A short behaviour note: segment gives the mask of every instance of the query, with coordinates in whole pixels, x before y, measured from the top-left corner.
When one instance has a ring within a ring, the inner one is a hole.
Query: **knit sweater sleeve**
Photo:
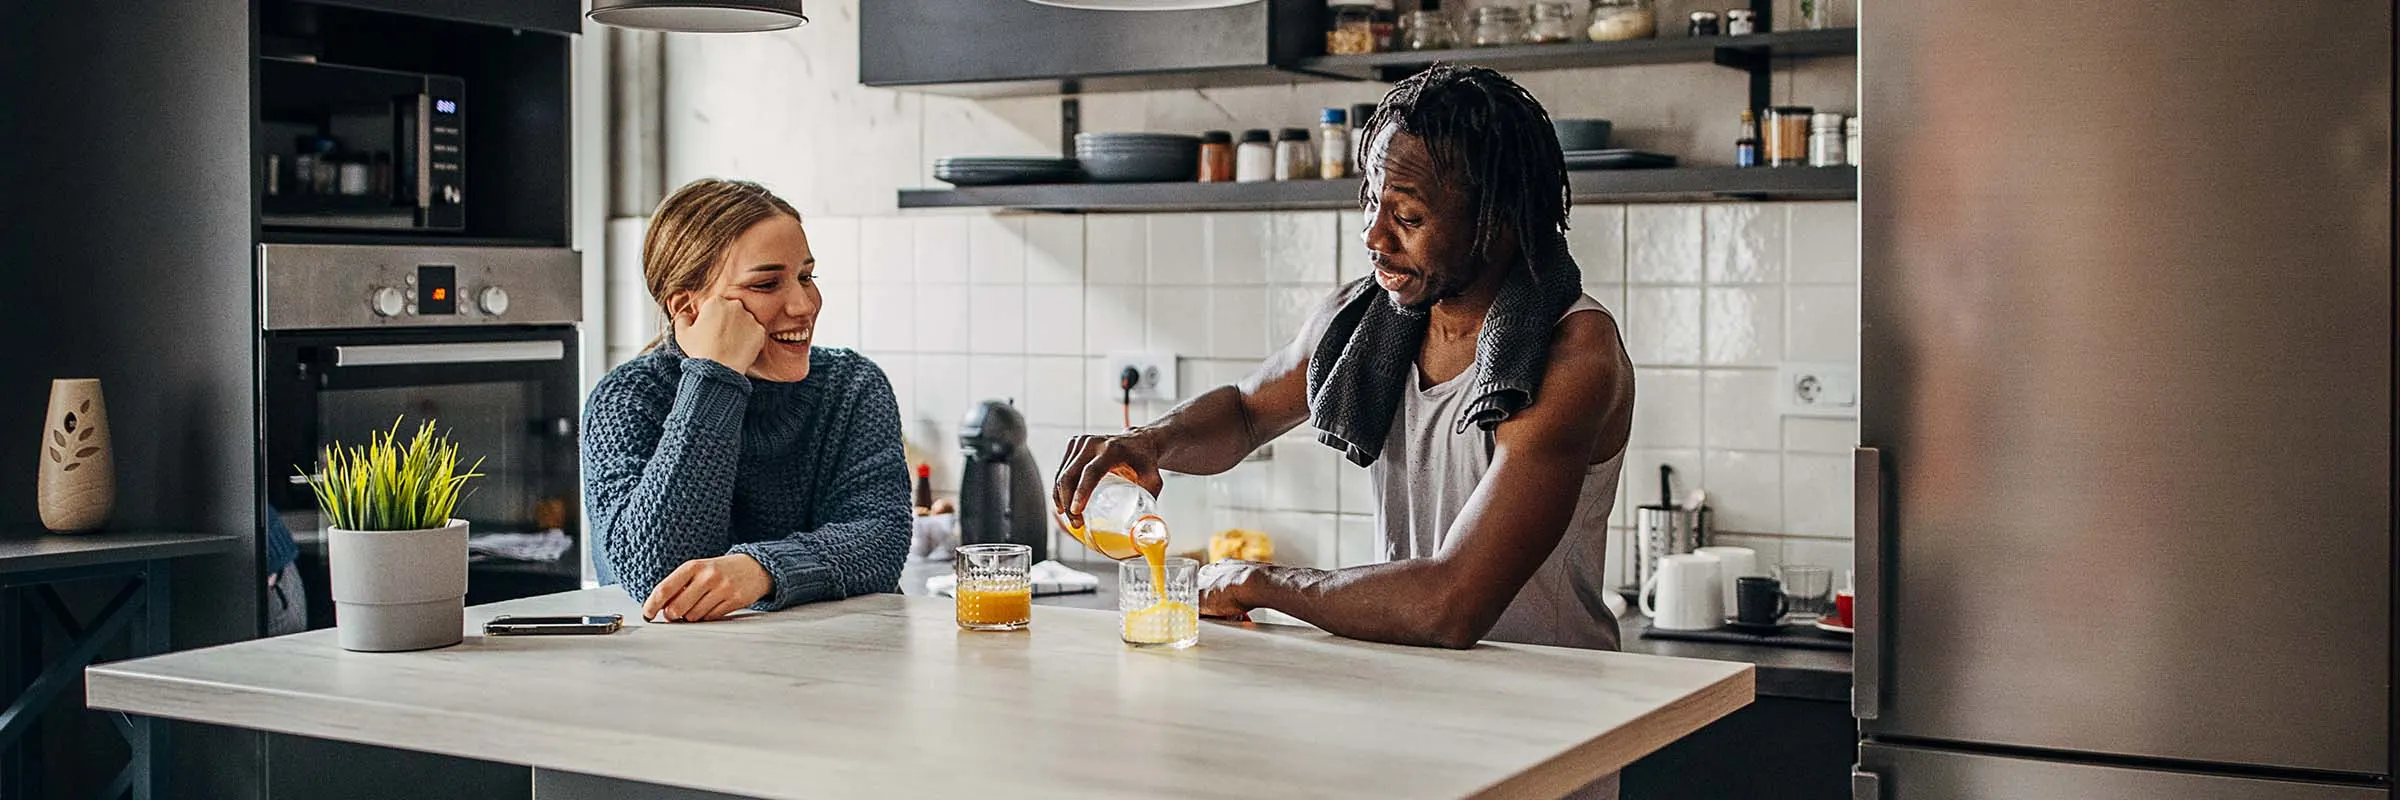
[[[685,561],[724,555],[731,543],[730,520],[743,420],[751,385],[747,378],[712,360],[684,358],[675,384],[655,373],[630,371],[603,381],[590,398],[583,433],[587,502],[595,538],[626,592],[642,602],[659,582]]]
[[[846,398],[848,424],[826,434],[843,436],[834,462],[821,467],[832,471],[827,490],[820,495],[817,529],[793,532],[781,538],[736,545],[730,551],[750,555],[767,569],[775,584],[770,594],[752,607],[769,611],[804,603],[895,590],[912,535],[908,479],[896,400],[887,378],[876,366],[862,358]]]

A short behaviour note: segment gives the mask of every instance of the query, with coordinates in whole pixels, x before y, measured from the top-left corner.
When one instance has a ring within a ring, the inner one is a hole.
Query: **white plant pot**
[[[406,531],[353,531],[330,527],[327,533],[331,596],[335,603],[337,637],[342,648],[355,651],[384,652],[430,649],[454,645],[463,640],[464,598],[467,590],[468,522],[454,519],[442,528]]]

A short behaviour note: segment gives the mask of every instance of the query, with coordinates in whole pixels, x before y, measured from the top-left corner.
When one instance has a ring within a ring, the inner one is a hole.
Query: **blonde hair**
[[[715,269],[733,243],[748,229],[781,213],[799,222],[801,216],[792,206],[755,182],[705,178],[683,185],[662,201],[650,218],[642,249],[643,272],[648,290],[670,321],[666,329],[673,330],[673,310],[667,306],[676,295],[707,290],[714,277]],[[653,349],[666,338],[664,333],[649,346]]]

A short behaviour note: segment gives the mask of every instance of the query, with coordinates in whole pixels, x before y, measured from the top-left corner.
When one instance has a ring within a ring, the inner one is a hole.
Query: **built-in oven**
[[[257,128],[262,222],[273,227],[457,231],[465,229],[465,84],[457,77],[321,63],[312,60],[268,57],[258,62],[260,120]]]
[[[299,571],[308,596],[311,628],[333,624],[320,519],[307,478],[323,448],[334,443],[358,443],[399,423],[404,433],[429,420],[453,439],[480,473],[456,513],[470,523],[469,603],[479,603],[575,589],[582,579],[580,482],[576,431],[579,394],[577,332],[582,309],[579,254],[564,248],[269,245],[260,246],[263,291],[262,382],[266,500],[300,544]]]

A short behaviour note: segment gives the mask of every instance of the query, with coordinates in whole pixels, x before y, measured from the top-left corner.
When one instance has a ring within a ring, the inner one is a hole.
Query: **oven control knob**
[[[400,315],[405,309],[407,299],[405,293],[396,288],[385,287],[376,290],[371,297],[370,303],[374,312],[380,317],[391,317]]]
[[[510,307],[510,298],[508,294],[503,288],[496,286],[491,286],[483,289],[478,295],[478,304],[485,313],[495,316],[504,315]]]

